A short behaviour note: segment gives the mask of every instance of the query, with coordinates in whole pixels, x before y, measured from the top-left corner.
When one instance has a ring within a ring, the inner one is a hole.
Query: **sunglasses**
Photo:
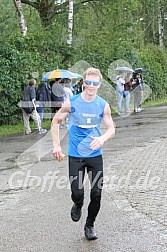
[[[87,84],[85,85],[89,85],[93,84],[93,86],[97,86],[101,84],[101,82],[95,82],[87,80],[85,80],[83,81]]]

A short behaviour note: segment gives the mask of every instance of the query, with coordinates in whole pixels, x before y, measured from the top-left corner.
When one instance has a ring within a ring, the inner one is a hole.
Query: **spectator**
[[[72,87],[72,91],[74,95],[79,93],[78,83],[78,79],[73,78],[75,79],[73,79]]]
[[[65,101],[70,99],[73,95],[73,93],[70,87],[70,82],[68,80],[64,80],[64,82],[62,82],[62,86],[63,86],[65,93],[64,101],[65,99]],[[63,126],[67,126],[69,122],[69,118],[67,116],[65,119],[65,123],[61,125]]]
[[[23,111],[23,118],[25,133],[27,135],[31,134],[30,122],[29,121],[30,117],[33,119],[36,125],[37,130],[38,128],[38,133],[42,134],[47,132],[46,131],[46,130],[41,128],[40,118],[39,115],[36,110],[34,106],[36,98],[36,94],[35,89],[36,81],[35,79],[31,79],[29,82],[29,85],[24,89],[23,100],[22,113]]]
[[[124,102],[125,112],[128,113],[132,111],[129,109],[130,96],[130,92],[132,88],[132,85],[136,83],[132,81],[132,73],[127,73],[127,76],[125,78],[124,93]]]
[[[134,111],[137,113],[142,111],[141,105],[142,103],[143,87],[143,83],[141,75],[139,73],[135,73],[133,77],[135,85],[134,83],[133,85],[132,88],[133,86],[134,102]]]
[[[40,117],[41,124],[42,124],[44,111],[44,106],[49,107],[50,107],[51,99],[51,91],[50,87],[49,87],[47,82],[41,82],[37,89],[36,94],[36,98],[38,106],[37,107],[37,112],[39,113]]]
[[[124,77],[124,75],[122,71],[119,71],[117,76],[116,77],[116,84],[117,100],[117,107],[118,113],[119,115],[122,111],[122,102],[124,91],[123,93],[124,89],[125,82]]]
[[[56,78],[54,83],[51,88],[51,94],[52,108],[51,106],[52,114],[52,118],[56,112],[61,108],[64,101],[65,96],[65,92],[61,84],[60,85],[61,79],[62,78]]]
[[[71,83],[67,80],[63,80],[65,81],[61,83],[65,92],[64,100],[70,99],[73,95],[73,93],[71,89]]]

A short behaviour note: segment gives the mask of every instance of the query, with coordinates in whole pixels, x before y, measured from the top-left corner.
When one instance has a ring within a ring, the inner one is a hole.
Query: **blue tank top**
[[[101,135],[100,130],[100,124],[103,116],[104,110],[106,103],[106,101],[97,95],[94,101],[90,102],[87,102],[82,99],[81,94],[79,94],[70,98],[71,106],[71,111],[69,115],[69,137],[68,154],[69,156],[78,157],[94,157],[102,154],[102,150],[100,147],[99,149],[94,151],[90,147],[90,143],[93,141],[92,136],[97,137]]]

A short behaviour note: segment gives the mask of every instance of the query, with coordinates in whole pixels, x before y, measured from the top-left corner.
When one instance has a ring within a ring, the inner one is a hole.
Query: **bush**
[[[24,87],[28,84],[29,79],[33,77],[37,79],[37,83],[39,83],[44,73],[58,67],[66,69],[70,66],[74,65],[78,60],[85,60],[91,65],[100,69],[105,79],[109,81],[108,76],[108,67],[114,60],[121,59],[128,61],[132,66],[133,68],[140,67],[145,67],[148,69],[148,73],[144,74],[143,76],[147,83],[152,89],[152,95],[148,98],[153,100],[166,98],[167,90],[167,82],[166,84],[167,75],[166,71],[167,67],[167,51],[155,46],[148,46],[143,48],[137,49],[131,44],[118,45],[112,44],[110,48],[107,44],[103,46],[99,43],[94,44],[94,40],[85,39],[86,43],[81,47],[68,47],[65,43],[61,43],[60,39],[53,38],[52,32],[44,31],[35,35],[31,34],[24,38],[17,35],[9,37],[4,44],[2,37],[1,39],[0,58],[0,93],[1,97],[0,104],[0,124],[13,123],[21,119],[21,110],[17,105],[21,98]]]
[[[42,77],[43,73],[49,71],[58,67],[63,67],[62,61],[68,63],[68,60],[71,56],[70,51],[67,50],[67,46],[57,44],[55,48],[55,41],[49,39],[50,43],[44,38],[44,34],[42,34],[40,38],[38,38],[31,36],[25,38],[19,37],[13,38],[4,44],[5,43],[1,43],[0,54],[0,94],[1,98],[0,103],[0,125],[3,124],[10,123],[20,118],[20,114],[21,110],[17,105],[21,99],[24,88],[27,85],[30,78],[36,78],[38,84]],[[38,39],[44,42],[39,45]]]
[[[147,83],[151,88],[152,89],[152,93],[151,97],[153,100],[162,99],[166,98],[167,90],[167,71],[166,73],[167,65],[167,51],[155,46],[150,46],[144,48],[139,51],[141,61],[143,62],[142,66],[147,68],[148,69],[148,73],[144,75],[145,80],[146,78]]]

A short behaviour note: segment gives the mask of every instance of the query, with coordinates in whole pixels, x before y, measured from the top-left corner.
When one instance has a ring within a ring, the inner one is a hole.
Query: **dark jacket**
[[[36,95],[35,88],[32,86],[28,86],[24,89],[23,100],[24,101],[32,101],[32,99],[36,99]]]
[[[33,112],[34,108],[33,103],[32,105],[32,100],[35,99],[36,99],[36,95],[35,88],[33,86],[29,86],[29,84],[24,90],[23,99],[24,103],[23,108],[24,109],[26,113],[31,114]]]

